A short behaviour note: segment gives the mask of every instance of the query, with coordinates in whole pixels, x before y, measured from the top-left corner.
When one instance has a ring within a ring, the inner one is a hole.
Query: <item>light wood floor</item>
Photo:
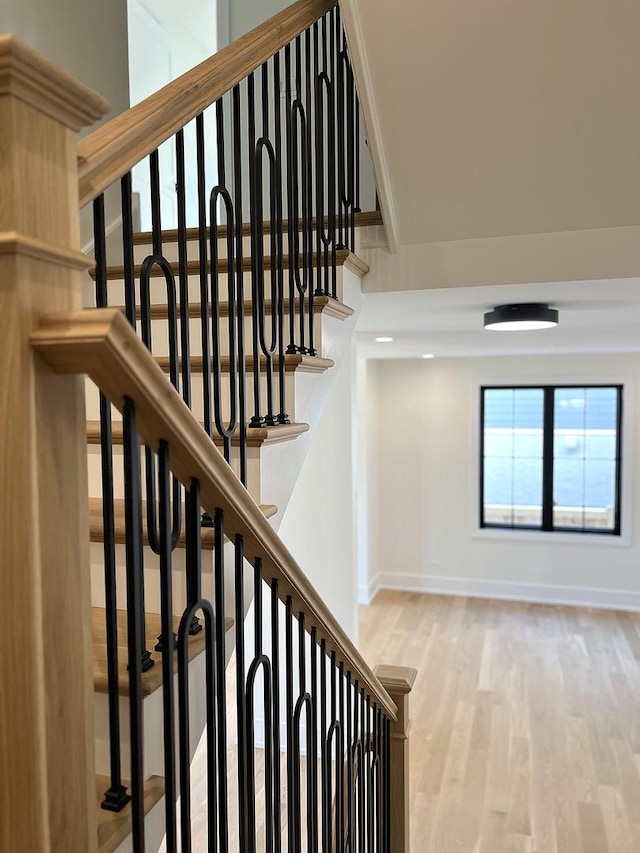
[[[419,674],[411,701],[411,853],[635,853],[640,853],[640,614],[383,591],[371,605],[360,609],[360,646],[369,664],[388,663],[417,667]]]

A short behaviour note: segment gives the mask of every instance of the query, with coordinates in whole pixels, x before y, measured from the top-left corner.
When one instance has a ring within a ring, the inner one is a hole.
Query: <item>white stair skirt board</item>
[[[445,595],[519,601],[534,603],[589,607],[604,609],[627,611],[640,611],[640,592],[627,590],[612,590],[608,589],[500,581],[458,577],[428,576],[404,573],[380,573],[368,587],[360,586],[360,603],[370,603],[378,589],[387,589]]]

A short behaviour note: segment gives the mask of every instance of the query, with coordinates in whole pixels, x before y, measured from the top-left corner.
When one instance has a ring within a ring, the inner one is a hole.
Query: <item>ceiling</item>
[[[640,50],[640,3],[629,0],[486,0],[474,4],[461,0],[405,0],[401,4],[380,0],[355,0],[358,12],[401,244],[619,227],[640,222]]]
[[[406,291],[365,294],[356,329],[357,353],[368,358],[419,358],[425,353],[432,353],[437,357],[489,356],[546,353],[570,353],[640,351],[640,278],[606,281],[590,281]],[[486,331],[482,327],[483,313],[500,303],[545,301],[560,311],[560,322],[556,328],[532,332],[508,332]],[[375,343],[375,336],[390,335],[395,339],[390,343]]]

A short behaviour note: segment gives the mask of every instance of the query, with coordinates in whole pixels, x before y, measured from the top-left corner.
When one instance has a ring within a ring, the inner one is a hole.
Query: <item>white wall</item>
[[[345,358],[340,367],[278,532],[280,536],[346,633],[355,641],[356,637],[357,579],[354,538],[351,427],[351,405],[353,386],[351,358]]]
[[[361,590],[361,600],[380,586],[439,592],[640,608],[640,508],[634,498],[640,471],[640,455],[633,446],[639,423],[640,354],[603,354],[417,361],[379,361],[370,363],[374,398],[364,416],[369,426],[368,465],[373,501],[369,518],[369,589]],[[546,534],[518,531],[478,531],[478,433],[479,385],[489,381],[509,383],[538,382],[624,382],[623,531],[622,538],[579,534]],[[377,416],[371,419],[371,405]]]

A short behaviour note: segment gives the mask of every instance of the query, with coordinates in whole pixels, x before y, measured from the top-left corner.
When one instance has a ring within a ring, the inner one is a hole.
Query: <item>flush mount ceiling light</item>
[[[381,343],[388,343],[393,341],[393,337],[384,336],[380,336],[375,338],[375,341]]]
[[[484,328],[493,330],[514,331],[535,330],[553,327],[559,323],[559,315],[557,310],[549,307],[547,303],[522,303],[496,306],[493,310],[484,314]]]
[[[424,353],[422,356],[423,359],[433,359],[435,356],[435,354],[431,353]]]

